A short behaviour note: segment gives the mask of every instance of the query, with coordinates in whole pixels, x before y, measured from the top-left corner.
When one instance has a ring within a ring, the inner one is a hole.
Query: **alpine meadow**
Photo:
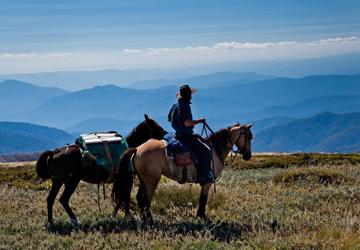
[[[136,1],[2,0],[0,7],[0,249],[360,249],[360,2],[356,0],[303,1],[261,0],[204,0],[190,1],[142,0]]]

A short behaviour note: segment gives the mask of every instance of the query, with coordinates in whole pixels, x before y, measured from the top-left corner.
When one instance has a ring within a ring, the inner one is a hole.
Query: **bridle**
[[[216,137],[217,139],[220,143],[223,149],[228,150],[235,154],[241,153],[240,154],[244,153],[249,141],[252,139],[252,134],[250,130],[240,131],[240,132],[237,138],[233,143],[231,139],[231,134],[230,129],[232,128],[227,128],[228,136],[228,141],[226,141],[230,143],[230,146],[228,146],[228,144],[223,142],[217,135]],[[234,150],[234,144],[237,147],[237,144],[240,139],[242,135],[249,136],[250,136],[250,140],[247,140],[245,136],[245,138],[243,147],[241,149],[237,148],[237,150]],[[211,129],[207,123],[204,123],[203,130],[204,131],[206,132],[206,128],[212,133],[210,134],[215,134],[213,130]]]
[[[231,128],[228,127],[226,130],[227,136],[227,138],[224,144],[224,140],[220,137],[219,138],[219,134],[214,132],[209,126],[206,122],[204,124],[203,122],[203,127],[202,131],[201,136],[205,133],[207,138],[209,138],[207,130],[209,130],[212,136],[219,142],[219,146],[223,148],[224,150],[233,152],[235,154],[233,159],[231,160],[231,164],[232,164],[238,153],[243,153],[245,150],[247,146],[247,141],[250,141],[252,138],[252,134],[250,130],[240,131],[239,134],[234,143],[232,143],[232,139],[231,132],[230,133]],[[250,140],[245,139],[243,148],[241,149],[234,150],[233,146],[237,144],[240,139],[242,135],[249,136],[250,136]],[[219,158],[222,162],[223,166],[224,164],[224,160],[223,162],[222,157],[216,149],[214,153],[218,154]],[[221,176],[218,176],[216,180],[215,179],[214,184],[219,180]],[[230,146],[228,146],[228,141],[230,144]],[[215,173],[214,169],[212,169],[214,173]],[[212,161],[214,160],[212,157]],[[211,144],[210,147],[212,148]]]
[[[250,130],[240,131],[240,132],[237,138],[233,144],[231,140],[231,134],[229,129],[229,138],[231,147],[230,148],[231,151],[236,154],[239,153],[241,154],[244,153],[244,152],[247,147],[248,143],[252,138],[252,134]],[[237,144],[240,139],[242,135],[246,135],[245,136],[244,144],[240,150],[237,145]],[[235,144],[237,148],[237,150],[234,150],[233,147]],[[247,136],[250,136],[250,140],[247,140]]]

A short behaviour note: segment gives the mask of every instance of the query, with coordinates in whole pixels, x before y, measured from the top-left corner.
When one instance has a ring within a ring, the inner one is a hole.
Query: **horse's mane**
[[[229,138],[229,132],[228,128],[224,128],[222,129],[221,129],[212,134],[206,139],[208,143],[211,143],[211,145],[214,149],[219,156],[223,148],[226,147],[227,142]]]
[[[131,132],[125,137],[127,138],[134,134],[137,130],[145,126],[146,126],[145,121],[143,121],[139,123],[138,124],[136,127],[131,130]]]
[[[163,135],[167,133],[157,122],[152,119],[147,117],[144,121],[141,122],[126,136],[126,140],[129,146],[132,147],[137,146],[141,144],[152,137],[152,138],[157,139],[162,139]]]

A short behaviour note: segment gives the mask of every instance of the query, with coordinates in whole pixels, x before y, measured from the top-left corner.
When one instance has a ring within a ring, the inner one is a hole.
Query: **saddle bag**
[[[93,166],[95,165],[104,168],[109,171],[114,168],[117,164],[119,159],[122,154],[128,147],[126,140],[117,132],[95,132],[97,133],[82,134],[76,139],[75,144],[79,146],[82,150],[82,162],[84,166]]]
[[[186,166],[192,164],[192,160],[191,153],[190,151],[186,152],[176,152],[174,158],[175,164],[179,165],[180,166]]]

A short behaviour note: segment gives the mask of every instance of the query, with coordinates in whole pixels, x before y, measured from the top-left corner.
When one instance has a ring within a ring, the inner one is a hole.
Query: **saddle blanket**
[[[168,133],[170,134],[165,135],[163,139],[163,140],[166,144],[166,153],[167,157],[172,158],[173,158],[176,164],[181,166],[185,166],[189,165],[193,163],[193,158],[197,159],[196,158],[194,154],[192,154],[190,147],[177,139],[174,134]]]
[[[198,183],[198,176],[197,169],[194,164],[192,160],[190,148],[189,146],[181,142],[175,138],[174,134],[166,134],[163,140],[165,147],[165,152],[167,160],[169,163],[171,176],[168,176],[172,179],[180,183]]]

